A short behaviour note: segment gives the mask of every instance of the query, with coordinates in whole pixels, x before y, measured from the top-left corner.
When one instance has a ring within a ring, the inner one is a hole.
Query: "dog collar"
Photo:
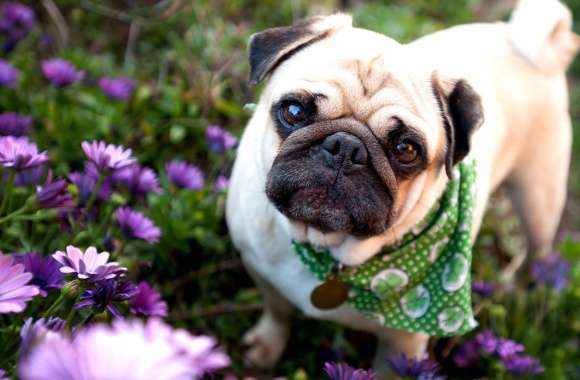
[[[357,267],[341,267],[328,250],[319,251],[307,243],[292,242],[296,254],[315,277],[324,282],[314,290],[311,298],[314,305],[324,309],[334,308],[346,301],[366,316],[378,321],[386,327],[413,332],[421,332],[433,336],[446,336],[463,334],[477,326],[471,306],[471,275],[470,271],[472,252],[471,230],[474,201],[474,185],[476,174],[475,162],[459,164],[454,179],[450,180],[444,193],[438,203],[429,213],[426,218],[402,238],[400,244],[384,248],[381,253]]]

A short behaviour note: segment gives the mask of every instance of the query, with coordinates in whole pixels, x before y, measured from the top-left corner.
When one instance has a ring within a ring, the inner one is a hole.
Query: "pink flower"
[[[24,271],[24,265],[20,264],[14,264],[14,257],[0,253],[0,314],[4,313],[21,312],[26,308],[26,303],[39,293],[39,289],[33,285],[28,285],[33,276],[32,274]]]
[[[127,269],[121,266],[116,262],[108,262],[109,256],[109,252],[104,252],[98,253],[95,247],[88,247],[85,252],[76,247],[70,245],[66,247],[66,252],[58,251],[51,256],[62,265],[60,271],[66,274],[71,273],[76,274],[79,279],[88,279],[92,281],[99,281],[105,279],[111,279],[123,275]]]

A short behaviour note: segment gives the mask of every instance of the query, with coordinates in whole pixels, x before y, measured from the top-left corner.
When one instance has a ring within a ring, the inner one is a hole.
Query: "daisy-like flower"
[[[4,60],[0,59],[0,86],[7,87],[14,87],[18,79],[19,75],[19,71],[12,66],[11,64]]]
[[[68,192],[68,183],[62,179],[57,180],[48,182],[42,186],[38,186],[36,192],[38,205],[42,208],[47,209],[68,209],[74,207],[73,197]]]
[[[208,351],[205,346],[200,346],[196,356],[200,360],[193,360],[191,353],[184,351],[175,338],[176,334],[187,335],[190,341],[195,341],[195,337],[182,330],[175,331],[168,325],[152,317],[146,322],[138,320],[131,321],[120,319],[113,321],[112,325],[97,324],[81,330],[73,336],[46,340],[35,346],[18,364],[18,374],[22,380],[52,380],[57,378],[61,380],[109,380],[113,379],[134,380],[184,380],[199,379],[206,372],[207,362],[219,363],[213,358],[220,356],[219,366],[211,365],[212,370],[229,365],[228,357],[214,346]]]
[[[46,60],[41,63],[41,70],[45,78],[52,83],[53,86],[60,88],[66,87],[82,80],[85,76],[85,72],[76,68],[71,62],[60,58],[55,58],[53,59]]]
[[[21,255],[14,255],[15,262],[22,264],[27,272],[32,274],[31,284],[36,285],[39,289],[39,293],[42,297],[46,297],[48,291],[62,288],[64,281],[64,275],[59,270],[61,266],[58,262],[51,257],[45,257],[37,253],[29,253]]]
[[[116,172],[112,177],[113,181],[119,183],[129,191],[134,194],[145,194],[151,192],[159,192],[160,190],[159,181],[157,175],[152,169],[138,165],[131,165]]]
[[[197,191],[203,188],[205,181],[203,172],[196,166],[180,160],[172,160],[166,164],[165,168],[169,179],[173,185],[179,188],[183,188]]]
[[[472,283],[472,291],[479,295],[480,297],[485,298],[486,298],[492,295],[497,289],[497,284],[487,282],[478,280],[474,280]]]
[[[559,291],[566,287],[568,282],[568,274],[570,270],[570,265],[568,261],[562,258],[557,252],[537,261],[532,264],[532,274],[539,284],[546,285],[557,291]]]
[[[167,303],[162,299],[160,294],[147,283],[144,281],[138,284],[137,289],[137,293],[129,300],[130,311],[134,314],[146,316],[152,316],[163,317],[167,316],[168,310]]]
[[[375,372],[371,370],[356,369],[344,363],[325,363],[324,370],[329,378],[331,380],[376,380],[377,378]]]
[[[101,141],[94,141],[90,142],[84,141],[81,145],[84,152],[88,158],[95,166],[99,172],[106,172],[119,170],[135,163],[135,158],[133,158],[131,149],[126,149],[121,146],[117,146],[112,144],[107,144]]]
[[[219,175],[215,181],[213,186],[214,192],[219,192],[223,191],[228,188],[229,182],[229,178],[223,175]]]
[[[127,207],[122,207],[116,210],[116,219],[121,229],[126,236],[131,239],[136,239],[143,240],[149,243],[158,243],[161,233],[160,229],[148,218],[141,213],[133,210]]]
[[[114,100],[126,101],[132,96],[136,86],[136,82],[130,78],[122,77],[112,78],[114,77],[104,77],[99,80],[98,85],[105,95]]]
[[[214,152],[219,154],[223,154],[227,150],[233,147],[237,144],[238,140],[230,133],[226,130],[218,126],[209,126],[206,131],[206,137],[209,149]]]
[[[112,279],[123,275],[127,269],[121,266],[116,262],[108,262],[109,256],[109,252],[104,252],[98,253],[95,247],[88,247],[85,252],[76,247],[70,245],[66,247],[66,252],[58,251],[51,256],[62,265],[60,271],[66,274],[70,273],[74,274],[80,279],[88,279],[92,281],[98,281],[106,279]]]
[[[438,375],[439,368],[439,364],[426,358],[422,359],[409,358],[402,354],[398,354],[388,358],[387,360],[394,372],[402,377],[417,379],[424,379],[441,380],[446,379],[446,377]]]
[[[80,301],[74,305],[75,310],[88,307],[92,307],[100,312],[107,310],[114,316],[117,318],[122,318],[122,315],[114,304],[120,302],[126,301],[134,297],[138,290],[135,285],[127,281],[119,281],[115,279],[111,279],[98,282],[94,285],[94,288],[88,289],[80,296]]]
[[[37,146],[33,143],[29,142],[27,138],[23,137],[3,136],[5,137],[0,137],[0,166],[21,170],[31,168],[42,164],[48,161],[48,157],[46,152],[38,152]]]
[[[27,319],[21,329],[20,334],[21,338],[20,355],[26,355],[33,345],[37,344],[43,340],[52,338],[59,335],[63,331],[66,324],[66,321],[58,317],[51,317],[47,319],[41,318],[36,321],[34,321],[32,317]]]
[[[46,165],[39,165],[32,168],[26,169],[18,172],[15,179],[15,185],[21,187],[25,187],[34,186],[40,184],[47,176],[47,170]]]
[[[0,314],[5,313],[22,312],[26,307],[26,303],[30,301],[33,297],[39,294],[39,288],[29,283],[33,276],[32,274],[24,271],[24,265],[16,263],[14,263],[14,258],[10,255],[3,255],[0,251]]]
[[[32,123],[32,117],[28,115],[23,115],[13,112],[6,112],[1,114],[0,115],[0,135],[5,136],[17,136],[17,137],[25,135],[28,129]]]

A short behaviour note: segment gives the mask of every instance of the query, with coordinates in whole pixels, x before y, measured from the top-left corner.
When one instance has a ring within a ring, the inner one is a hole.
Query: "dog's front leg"
[[[429,336],[421,333],[414,333],[385,328],[376,334],[378,339],[377,348],[373,363],[373,367],[377,374],[379,379],[389,380],[399,378],[393,372],[388,363],[387,358],[398,353],[402,353],[411,358],[423,358],[427,348]]]
[[[243,337],[242,342],[246,349],[245,356],[246,365],[260,369],[268,369],[274,367],[280,358],[286,346],[289,335],[289,324],[293,309],[290,303],[281,295],[265,280],[247,266],[246,267],[249,273],[258,287],[263,297],[264,307],[262,314],[258,322]]]

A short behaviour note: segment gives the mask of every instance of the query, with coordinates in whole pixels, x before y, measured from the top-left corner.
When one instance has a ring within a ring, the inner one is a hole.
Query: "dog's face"
[[[420,203],[430,191],[439,191],[432,185],[453,172],[451,168],[468,154],[470,135],[482,122],[482,113],[479,97],[464,80],[445,81],[423,64],[417,64],[403,46],[388,38],[372,32],[350,27],[350,19],[344,15],[311,19],[291,27],[271,29],[254,35],[250,43],[251,80],[257,82],[270,74],[270,79],[260,103],[269,110],[268,126],[277,136],[276,154],[267,176],[266,191],[268,197],[278,210],[292,221],[326,233],[334,232],[365,238],[382,234],[418,208],[424,209],[423,216],[432,205]]]

